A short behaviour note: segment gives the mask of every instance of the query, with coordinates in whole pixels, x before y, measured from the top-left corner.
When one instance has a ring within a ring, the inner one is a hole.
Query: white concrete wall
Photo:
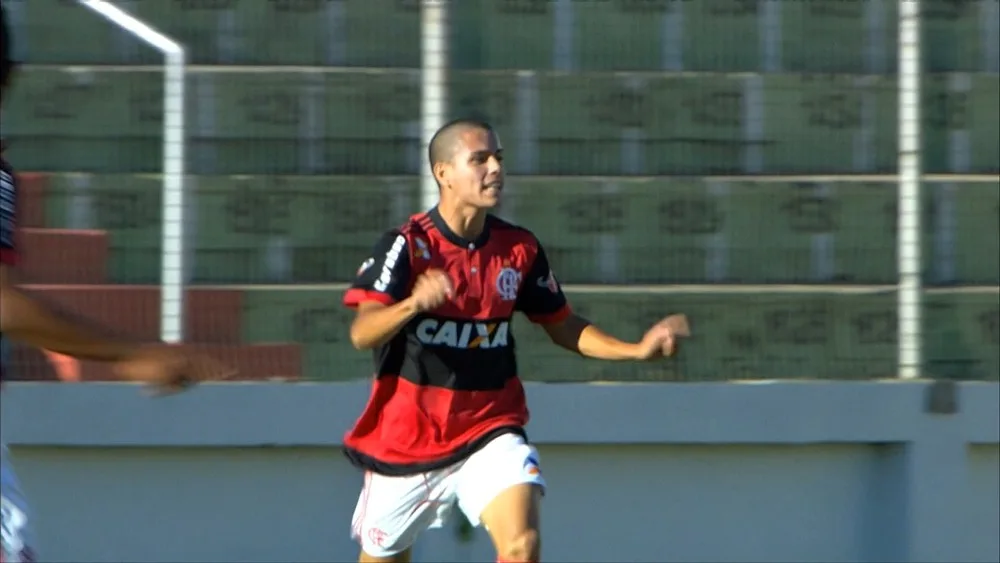
[[[529,430],[540,448],[550,491],[544,506],[544,548],[546,561],[998,561],[1000,551],[1000,385],[964,383],[959,390],[959,412],[950,416],[924,413],[926,383],[870,383],[622,385],[530,385],[528,391],[536,417]],[[175,398],[149,400],[127,385],[14,384],[4,392],[3,431],[35,510],[45,561],[350,561],[358,551],[347,535],[360,484],[360,476],[339,452],[338,440],[359,411],[367,392],[365,386],[328,384],[209,386]],[[495,557],[483,531],[471,543],[457,542],[454,528],[428,534],[417,548],[417,561],[493,561]]]

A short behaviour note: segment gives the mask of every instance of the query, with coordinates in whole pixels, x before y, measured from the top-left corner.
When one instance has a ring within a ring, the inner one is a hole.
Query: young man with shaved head
[[[540,560],[539,505],[545,486],[537,450],[529,444],[524,428],[528,421],[525,393],[518,375],[510,318],[518,311],[543,327],[554,344],[587,357],[609,360],[649,360],[672,354],[676,337],[685,336],[687,328],[675,317],[652,326],[639,343],[627,343],[608,335],[571,311],[540,243],[531,232],[491,215],[504,189],[503,151],[497,133],[486,123],[463,119],[446,124],[432,138],[429,149],[430,165],[441,192],[438,205],[384,234],[358,272],[343,301],[357,311],[349,333],[356,349],[373,351],[375,366],[374,388],[363,414],[345,438],[345,451],[354,464],[364,470],[364,485],[353,518],[353,536],[362,545],[361,562],[409,562],[411,547],[423,529],[441,526],[456,504],[474,525],[482,524],[491,536],[500,562],[535,562]]]

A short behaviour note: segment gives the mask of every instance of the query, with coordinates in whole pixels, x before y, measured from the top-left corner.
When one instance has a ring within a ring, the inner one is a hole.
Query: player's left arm
[[[541,326],[546,332],[553,343],[565,349],[587,357],[606,360],[629,360],[648,359],[656,353],[641,343],[631,343],[620,340],[604,332],[588,320],[572,312],[565,295],[554,276],[543,248],[539,246],[533,265],[521,287],[516,305],[517,310],[523,312],[532,322]]]

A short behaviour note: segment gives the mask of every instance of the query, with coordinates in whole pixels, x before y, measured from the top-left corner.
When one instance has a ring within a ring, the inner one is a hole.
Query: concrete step
[[[142,341],[158,341],[160,336],[161,309],[160,304],[161,289],[157,286],[93,285],[49,285],[33,284],[24,286],[28,290],[33,291],[74,313],[84,316],[114,331]],[[193,288],[186,291],[186,340],[195,343],[235,344],[242,342],[241,323],[243,300],[242,291],[230,289],[205,289]]]
[[[19,278],[23,283],[36,284],[107,284],[107,269],[109,249],[108,234],[102,231],[85,230],[21,228],[18,233],[17,243],[20,256]]]
[[[50,175],[45,173],[29,172],[16,174],[17,188],[17,225],[22,228],[36,228],[45,227],[47,223],[46,216],[45,198]]]
[[[300,346],[295,344],[269,343],[249,345],[182,345],[186,348],[194,349],[211,356],[238,370],[232,381],[287,380],[298,380],[303,372]],[[13,348],[9,372],[5,373],[5,379],[13,381],[52,381],[79,382],[116,381],[111,364],[98,362],[80,361],[66,356],[15,344]]]

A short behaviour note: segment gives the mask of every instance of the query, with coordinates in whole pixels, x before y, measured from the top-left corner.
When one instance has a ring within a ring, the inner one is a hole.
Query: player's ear
[[[432,170],[433,174],[439,185],[442,189],[446,185],[447,169],[447,164],[443,162],[438,162],[433,165]]]

